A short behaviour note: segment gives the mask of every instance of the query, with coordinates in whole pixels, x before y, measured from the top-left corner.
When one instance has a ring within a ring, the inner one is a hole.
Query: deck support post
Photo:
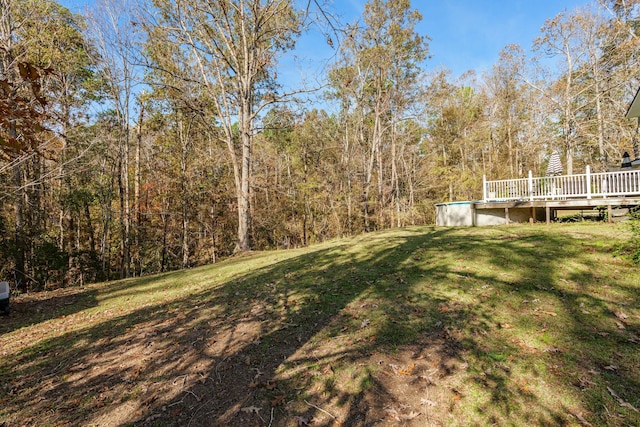
[[[535,207],[532,206],[530,209],[530,216],[529,220],[530,224],[534,224],[535,220]]]
[[[612,206],[610,203],[607,207],[608,217],[608,222],[609,224],[613,223],[612,214]]]
[[[508,224],[510,223],[509,208],[507,207],[505,207],[505,223]]]
[[[551,217],[550,219],[551,214],[551,210],[549,206],[547,205],[545,208],[546,220],[546,224],[549,225],[550,225],[550,223]]]

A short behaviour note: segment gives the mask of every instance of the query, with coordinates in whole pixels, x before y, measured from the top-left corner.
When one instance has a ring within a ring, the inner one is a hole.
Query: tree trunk
[[[134,252],[133,256],[134,264],[134,275],[141,276],[141,259],[140,246],[141,220],[141,200],[140,196],[141,174],[141,161],[140,157],[141,153],[142,137],[144,114],[145,110],[143,102],[140,102],[140,111],[138,125],[138,130],[136,142],[134,163],[134,235]]]
[[[369,204],[370,192],[375,161],[376,149],[376,140],[375,135],[372,138],[370,150],[367,161],[367,165],[364,177],[363,200],[364,226],[365,232],[372,231],[370,220]],[[363,135],[362,137],[363,141],[364,139]]]
[[[349,235],[353,235],[353,218],[352,195],[352,186],[353,188],[352,179],[351,163],[350,148],[350,144],[349,121],[345,116],[344,138],[344,142],[342,158],[341,158],[343,170],[346,176],[347,210],[347,224],[346,228]],[[348,104],[345,100],[343,104]]]
[[[571,125],[567,116],[567,122],[564,127],[565,135],[566,156],[567,170],[567,175],[573,175],[573,143],[572,139],[570,135],[571,131]],[[567,114],[568,117],[568,113]]]
[[[607,170],[606,157],[604,127],[604,121],[602,109],[602,105],[598,72],[598,67],[594,63],[594,70],[595,82],[594,87],[596,111],[597,131],[598,149],[600,160],[601,169],[603,172]]]
[[[400,211],[399,188],[399,182],[397,168],[397,143],[396,139],[397,135],[396,123],[394,119],[392,131],[391,140],[391,170],[392,192],[392,202],[395,208],[395,212],[396,216],[395,226],[400,227]],[[392,228],[394,225],[393,216],[391,216],[390,225]]]
[[[114,182],[116,178],[116,169],[114,164],[111,169],[110,184],[105,199],[103,201],[103,218],[100,255],[103,276],[108,280],[111,278],[111,261],[110,254],[111,248],[109,232],[113,215],[112,214],[112,202],[114,187]],[[102,164],[104,168],[108,167],[106,162]]]
[[[95,235],[92,222],[90,211],[88,202],[84,204],[84,212],[86,220],[89,237],[89,248],[92,254],[95,254],[96,249],[95,244]]]
[[[13,169],[13,179],[16,190],[16,195],[14,203],[15,230],[14,235],[15,243],[14,260],[14,269],[15,285],[18,290],[23,291],[27,291],[27,284],[25,272],[25,253],[24,230],[23,207],[23,200],[22,167],[18,162]],[[0,0],[0,78],[11,81],[15,74],[13,67],[13,26],[12,19],[11,2],[6,0]],[[9,137],[16,141],[17,138],[17,131],[15,123],[12,122],[8,131]]]
[[[216,229],[215,210],[213,203],[210,208],[211,230],[211,263],[216,263],[217,259],[216,258],[216,242],[215,231]]]
[[[251,118],[251,105],[249,100],[244,100],[241,106],[240,125],[240,140],[242,148],[241,163],[241,173],[240,186],[237,190],[238,214],[238,237],[235,252],[250,250],[250,237],[249,233],[250,221],[250,191],[251,169],[251,152],[253,136],[253,132]]]
[[[186,200],[183,200],[182,207],[182,261],[181,266],[183,269],[188,268],[189,264],[189,241],[188,228],[189,222],[188,217],[187,204]]]
[[[181,169],[180,173],[181,209],[182,243],[181,241],[182,257],[181,266],[183,269],[189,267],[189,232],[188,227],[189,223],[188,212],[189,197],[187,185],[187,180],[189,141],[189,131],[184,129],[184,118],[180,113],[178,120],[178,136],[181,149],[181,156],[180,163]]]
[[[14,183],[17,193],[14,204],[15,226],[15,235],[14,269],[15,285],[17,290],[24,292],[28,290],[27,278],[25,272],[25,252],[24,229],[23,206],[23,197],[24,189],[22,183],[22,167],[18,163],[14,168]]]
[[[122,273],[122,277],[130,277],[131,245],[131,216],[130,193],[129,170],[129,161],[130,139],[129,125],[128,122],[125,126],[125,135],[122,172],[123,180],[123,184],[122,184],[124,192],[122,196],[124,207],[124,218],[123,241],[123,257],[122,262],[123,268]]]
[[[512,120],[511,115],[509,112],[507,115],[507,136],[508,146],[509,168],[510,174],[509,178],[511,179],[515,178],[514,155],[513,141],[512,130]]]
[[[166,271],[166,267],[167,245],[168,223],[168,219],[169,215],[166,211],[161,213],[162,227],[163,232],[162,237],[161,260],[160,271],[162,272]],[[167,204],[165,200],[165,209],[167,209]]]

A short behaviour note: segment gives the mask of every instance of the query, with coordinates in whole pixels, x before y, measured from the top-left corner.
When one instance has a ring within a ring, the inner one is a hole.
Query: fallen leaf
[[[146,400],[142,402],[142,406],[147,406],[157,399],[157,395],[154,394],[146,399]]]
[[[629,403],[625,401],[613,390],[609,387],[607,385],[607,388],[610,393],[618,402],[622,407],[626,407],[636,412],[640,412],[640,411]]]
[[[624,321],[629,317],[624,313],[622,312],[614,312],[614,314],[619,320]]]
[[[252,368],[250,369],[256,371],[256,373],[254,377],[254,380],[263,375],[263,372],[261,371],[257,368]]]
[[[270,380],[266,382],[265,387],[268,390],[274,390],[276,387],[276,383],[274,381]]]
[[[587,421],[581,414],[577,413],[573,413],[572,415],[573,415],[577,418],[581,425],[585,426],[590,427],[593,425]]]
[[[286,396],[284,395],[279,395],[275,397],[275,398],[271,400],[271,406],[273,407],[280,406],[284,405],[286,400]]]
[[[412,411],[412,412],[408,414],[402,415],[402,419],[407,420],[411,420],[419,416],[421,414],[418,412]]]
[[[250,407],[245,407],[241,408],[241,411],[247,413],[252,413],[259,414],[259,412],[262,408],[254,406],[248,406]]]
[[[294,419],[297,422],[298,426],[305,426],[309,425],[309,421],[307,418],[299,416],[295,416]]]
[[[397,421],[401,421],[399,415],[398,411],[393,408],[385,408],[385,411],[387,411],[391,417],[395,419]]]
[[[503,323],[505,324],[500,324],[501,328],[506,329],[512,329],[513,327],[513,326],[507,323]]]
[[[433,407],[437,406],[437,402],[432,401],[424,398],[421,398],[421,405],[424,405]]]
[[[453,400],[460,400],[462,396],[462,393],[456,389],[454,388],[451,389],[451,390],[454,394],[453,398],[455,399]]]
[[[405,369],[400,369],[398,370],[398,374],[402,375],[406,375],[408,376],[412,375],[415,365],[412,361],[411,364]]]
[[[368,326],[370,323],[371,322],[370,319],[364,319],[361,324],[360,327],[362,329]]]
[[[328,364],[323,368],[322,373],[326,375],[333,375],[334,373],[334,371],[331,365]]]
[[[618,367],[614,365],[608,365],[610,366],[605,366],[604,368],[605,370],[614,371],[618,369]]]

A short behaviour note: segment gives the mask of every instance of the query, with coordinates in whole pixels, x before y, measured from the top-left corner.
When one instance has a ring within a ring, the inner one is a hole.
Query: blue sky
[[[553,17],[564,10],[571,10],[590,3],[586,0],[412,0],[412,7],[420,11],[423,19],[418,29],[419,33],[431,37],[430,48],[431,60],[427,62],[427,68],[434,69],[444,66],[452,70],[454,75],[459,75],[470,69],[481,71],[489,69],[497,61],[500,51],[504,46],[514,43],[528,51],[534,38],[540,34],[540,30],[546,19]],[[334,0],[335,6],[344,13],[345,17],[351,20],[361,16],[366,0]]]
[[[412,8],[419,10],[423,18],[417,30],[420,34],[429,36],[431,40],[429,44],[431,59],[426,62],[427,72],[446,67],[452,71],[453,76],[458,76],[471,69],[481,73],[490,69],[496,62],[503,47],[510,44],[519,44],[527,53],[530,49],[533,41],[540,34],[540,30],[546,20],[564,11],[570,11],[590,4],[589,0],[412,0]],[[314,84],[314,73],[310,70],[322,70],[323,66],[329,63],[335,53],[327,44],[325,40],[316,34],[305,35],[299,42],[295,58],[297,65],[281,71],[282,76],[291,81],[307,78],[310,84]],[[333,0],[333,5],[344,22],[351,23],[361,17],[366,0]]]
[[[431,59],[426,63],[427,70],[435,70],[441,67],[448,67],[455,77],[472,68],[479,73],[490,69],[497,60],[500,51],[504,46],[514,43],[528,51],[534,38],[540,35],[540,29],[546,19],[551,18],[564,10],[570,10],[589,4],[588,0],[412,0],[412,7],[419,10],[424,18],[417,31],[431,38],[430,47]],[[324,38],[312,32],[301,39],[298,44],[298,49],[283,61],[287,69],[280,70],[281,77],[291,82],[306,78],[312,86],[315,76],[321,75],[323,66],[330,63],[335,52],[327,44]],[[366,0],[333,0],[333,6],[344,22],[352,23],[361,16]],[[60,0],[62,4],[68,7],[75,12],[81,12],[87,6],[91,7],[92,0]]]
[[[428,67],[447,66],[457,75],[469,69],[479,71],[488,70],[498,59],[500,50],[506,45],[516,43],[528,52],[534,39],[540,34],[540,30],[546,19],[552,18],[564,10],[571,10],[588,3],[584,0],[475,0],[444,1],[424,0],[415,2],[414,6],[422,12],[423,21],[420,29],[432,37],[431,46],[432,59]]]

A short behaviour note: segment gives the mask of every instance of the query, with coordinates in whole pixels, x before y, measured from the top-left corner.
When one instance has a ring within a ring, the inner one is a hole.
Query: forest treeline
[[[617,166],[624,151],[637,150],[637,123],[623,118],[639,84],[639,0],[601,0],[547,19],[530,52],[519,45],[506,45],[490,71],[453,76],[448,70],[429,67],[429,34],[418,34],[417,25],[423,18],[408,0],[369,0],[358,22],[341,22],[330,4],[317,0],[101,0],[80,16],[51,0],[0,0],[0,178],[2,182],[0,213],[0,276],[21,291],[80,285],[92,281],[136,276],[210,263],[239,251],[293,247],[374,230],[434,222],[434,203],[481,198],[482,175],[493,179],[543,175],[549,154],[555,149],[561,151],[566,173]],[[318,90],[283,88],[278,60],[295,51],[297,38],[309,31],[316,32],[335,52]]]

